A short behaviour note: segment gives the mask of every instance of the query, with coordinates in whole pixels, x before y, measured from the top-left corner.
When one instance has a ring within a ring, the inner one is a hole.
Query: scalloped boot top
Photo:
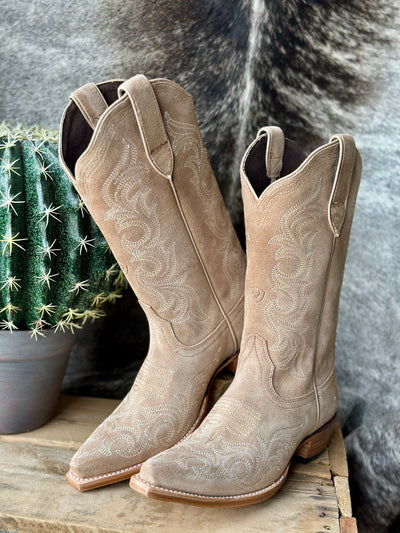
[[[180,444],[149,459],[131,479],[130,485],[135,491],[153,498],[202,506],[221,507],[250,505],[270,498],[284,483],[292,459],[296,454],[306,460],[321,452],[331,438],[337,406],[337,389],[334,364],[334,350],[340,292],[349,237],[361,173],[361,159],[351,136],[335,134],[330,141],[307,156],[275,126],[262,129],[243,157],[241,168],[242,191],[245,213],[247,256],[244,327],[237,371],[232,384],[197,429]]]
[[[149,322],[150,334],[149,352],[131,390],[119,406],[93,433],[72,458],[67,481],[81,491],[127,479],[149,458],[178,443],[197,427],[205,415],[210,386],[217,372],[236,358],[242,335],[245,257],[230,220],[208,159],[196,118],[191,96],[175,83],[164,79],[148,80],[141,74],[123,82],[115,80],[98,84],[89,83],[73,93],[61,121],[60,159],[64,169],[105,237],[116,260],[138,298]]]

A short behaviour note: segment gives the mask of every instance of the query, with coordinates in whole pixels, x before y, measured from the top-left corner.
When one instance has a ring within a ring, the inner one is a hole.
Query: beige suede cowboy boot
[[[238,351],[242,330],[245,257],[225,208],[221,194],[211,168],[197,123],[191,95],[169,80],[160,79],[149,81],[143,76],[136,76],[122,83],[117,81],[86,85],[73,93],[61,124],[60,158],[64,168],[108,242],[115,257],[135,292],[148,318],[151,338],[149,352],[130,392],[115,411],[98,427],[73,457],[67,477],[70,484],[83,491],[129,478],[143,461],[183,439],[199,424],[205,413],[209,388],[217,372],[232,361]]]
[[[334,363],[334,350],[339,298],[347,248],[361,170],[361,159],[351,136],[338,135],[306,157],[293,142],[286,140],[278,127],[263,128],[243,157],[241,172],[248,256],[245,297],[245,322],[237,372],[231,385],[197,430],[182,443],[150,459],[131,480],[131,487],[146,496],[196,505],[228,507],[253,504],[270,498],[284,483],[292,457],[296,454],[304,458],[310,458],[324,449],[332,432],[337,405],[337,390]]]

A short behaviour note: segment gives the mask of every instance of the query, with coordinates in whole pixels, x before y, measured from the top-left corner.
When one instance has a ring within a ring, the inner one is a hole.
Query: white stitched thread
[[[105,478],[121,474],[129,471],[136,470],[141,467],[142,463],[138,463],[137,465],[130,467],[105,474],[100,475],[87,478],[82,478],[78,476],[71,471],[70,470],[67,474],[67,478],[68,477],[77,481],[80,481],[87,482]]]
[[[291,372],[300,379],[304,379],[308,375],[304,370],[302,356],[305,352],[304,327],[304,318],[311,298],[315,295],[314,267],[315,246],[310,236],[314,234],[317,227],[324,227],[319,222],[325,218],[325,214],[318,201],[321,196],[322,180],[320,179],[310,195],[291,206],[280,217],[280,233],[269,239],[268,244],[276,247],[271,275],[273,297],[267,300],[264,306],[264,319],[271,329],[273,334],[273,340],[269,344],[268,349],[270,353],[278,353],[280,358],[273,363],[277,368]],[[290,293],[290,300],[286,295]]]
[[[219,254],[222,262],[220,273],[225,276],[231,300],[237,297],[241,288],[240,280],[244,279],[245,262],[241,248],[238,244],[236,233],[229,218],[210,164],[206,152],[199,129],[194,125],[174,120],[166,111],[164,115],[167,132],[170,138],[175,156],[184,154],[186,158],[184,167],[191,170],[191,176],[187,181],[193,185],[201,205],[205,223],[212,234],[214,249],[215,253]]]
[[[244,442],[230,439],[238,433],[229,431],[229,427],[224,429],[223,412],[220,420],[216,426],[207,418],[195,433],[177,449],[160,454],[157,458],[158,463],[169,464],[186,473],[190,472],[191,478],[197,478],[201,481],[224,480],[229,486],[246,490],[257,484],[264,483],[267,475],[269,479],[279,476],[287,464],[287,458],[294,453],[293,444],[298,442],[308,421],[307,417],[297,426],[279,428],[270,435],[254,434]],[[210,415],[216,417],[220,410],[220,405],[218,401]]]
[[[326,271],[324,286],[323,299],[321,305],[316,336],[312,370],[313,374],[313,384],[316,402],[316,406],[317,410],[316,417],[315,432],[318,428],[320,423],[321,411],[320,400],[318,392],[318,386],[317,386],[315,373],[316,357],[318,350],[323,315],[326,302],[327,288],[335,247],[337,241],[337,237],[333,237],[331,251]]]
[[[78,481],[82,481],[86,482],[105,478],[109,477],[133,470],[141,467],[143,463],[138,463],[137,465],[108,473],[99,475],[87,478],[82,478],[78,476],[71,471],[70,470],[66,476]],[[199,417],[197,417],[195,421],[191,427],[185,435],[176,443],[170,448],[172,448],[176,446],[182,442],[195,428],[199,421]]]
[[[215,300],[220,311],[227,324],[234,343],[234,351],[237,351],[238,347],[238,343],[231,323],[228,317],[221,304],[213,286],[210,278],[206,268],[196,244],[181,206],[178,195],[172,180],[172,176],[169,176],[169,182],[176,200],[177,205],[181,214],[182,219],[186,227],[189,236],[192,242],[195,251],[203,270],[203,271]]]
[[[218,499],[222,500],[229,499],[238,499],[252,496],[264,493],[269,491],[278,485],[286,478],[288,471],[288,466],[284,472],[277,481],[265,488],[260,490],[245,494],[232,496],[209,496],[192,493],[185,492],[172,489],[168,489],[154,485],[146,481],[138,474],[134,476],[137,479],[142,483],[152,488],[166,492],[188,496],[193,496],[197,498],[214,499]]]
[[[207,319],[207,314],[200,307],[199,297],[187,278],[188,274],[182,268],[177,256],[174,243],[167,242],[162,233],[162,225],[159,219],[156,202],[152,192],[149,167],[139,160],[136,146],[127,139],[121,138],[121,154],[117,164],[102,186],[102,196],[108,207],[104,217],[104,221],[113,220],[116,232],[120,235],[122,249],[129,255],[135,280],[135,284],[157,301],[156,311],[160,314],[169,313],[171,323],[183,323],[189,320],[202,321]],[[153,269],[147,268],[150,263]],[[140,230],[138,238],[138,227]]]

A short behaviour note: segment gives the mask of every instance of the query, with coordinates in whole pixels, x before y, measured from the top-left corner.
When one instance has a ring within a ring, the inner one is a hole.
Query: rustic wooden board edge
[[[352,509],[348,478],[340,476],[334,476],[333,479],[336,492],[340,516],[345,517],[352,517]]]
[[[338,424],[336,424],[328,446],[328,453],[329,453],[331,469],[333,476],[337,476],[336,475],[348,478],[348,474],[347,457],[341,430]]]
[[[358,533],[357,524],[356,519],[353,517],[340,517],[339,521],[340,527],[340,533]]]
[[[333,484],[335,488],[338,506],[340,531],[342,533],[356,533],[358,532],[356,519],[352,515],[352,509],[350,491],[349,486],[348,473],[347,456],[343,438],[340,427],[336,423],[328,448],[329,460]]]

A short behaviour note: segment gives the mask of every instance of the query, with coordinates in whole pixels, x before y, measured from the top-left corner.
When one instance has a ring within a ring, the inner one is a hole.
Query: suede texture
[[[137,477],[148,485],[189,495],[232,498],[252,494],[272,486],[281,479],[296,449],[302,441],[334,417],[337,409],[337,390],[334,366],[334,347],[338,305],[347,246],[361,172],[361,162],[352,137],[336,136],[311,154],[293,171],[286,175],[279,175],[280,169],[289,167],[300,151],[293,151],[277,127],[260,129],[260,135],[247,150],[241,165],[242,191],[246,226],[247,262],[245,297],[245,322],[237,372],[231,385],[197,430],[183,442],[145,462]],[[264,190],[257,195],[252,186],[264,178]]]
[[[150,326],[150,345],[148,354],[131,390],[119,406],[94,432],[76,453],[71,462],[71,475],[77,480],[97,477],[132,467],[181,440],[196,422],[207,387],[217,368],[239,349],[243,324],[243,304],[245,257],[228,216],[208,159],[198,127],[191,96],[169,80],[148,80],[143,76],[136,76],[123,83],[114,81],[96,86],[90,83],[73,93],[61,125],[60,159],[91,214],[103,233],[116,259],[144,309]]]

